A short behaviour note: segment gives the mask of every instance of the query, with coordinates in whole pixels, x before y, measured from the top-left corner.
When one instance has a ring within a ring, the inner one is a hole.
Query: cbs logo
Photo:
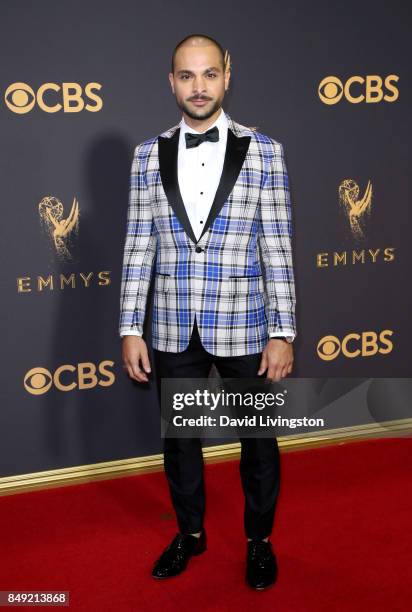
[[[343,96],[349,102],[355,104],[365,101],[367,103],[376,103],[384,100],[387,102],[393,102],[397,100],[399,96],[399,92],[397,88],[393,83],[397,83],[400,78],[396,75],[389,75],[383,80],[379,75],[370,75],[365,77],[357,76],[352,76],[344,83],[338,78],[334,76],[325,77],[320,83],[318,89],[318,95],[323,103],[329,105],[333,105],[339,102]]]
[[[341,341],[335,336],[331,335],[325,336],[319,340],[317,347],[317,353],[320,358],[325,361],[330,361],[334,359],[341,353],[346,357],[350,358],[354,358],[359,356],[366,357],[374,356],[378,353],[383,354],[387,354],[391,352],[393,348],[393,342],[386,337],[393,334],[393,330],[383,330],[378,334],[373,331],[367,331],[360,333],[350,333],[344,337]]]
[[[85,86],[84,91],[80,85],[76,83],[63,83],[60,85],[53,83],[46,83],[40,86],[36,92],[28,85],[22,82],[18,82],[10,85],[6,90],[4,99],[7,106],[11,111],[17,114],[25,114],[31,111],[37,102],[38,107],[45,112],[50,113],[55,113],[62,110],[66,113],[76,113],[80,112],[84,109],[90,112],[96,112],[100,111],[103,105],[102,98],[94,92],[100,90],[102,86],[98,83],[89,83]],[[84,97],[94,103],[85,102]]]
[[[115,380],[114,373],[107,368],[114,366],[114,362],[109,360],[105,360],[96,365],[90,362],[79,363],[75,366],[68,364],[60,365],[53,374],[45,368],[39,367],[33,368],[27,372],[24,378],[24,387],[31,395],[41,395],[47,392],[54,385],[58,390],[67,392],[77,388],[81,390],[93,388],[97,385],[105,387],[111,386]],[[97,372],[102,376],[98,377]]]

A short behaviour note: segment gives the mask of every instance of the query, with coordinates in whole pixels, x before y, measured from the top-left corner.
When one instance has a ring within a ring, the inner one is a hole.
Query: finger
[[[132,373],[132,378],[133,378],[139,382],[147,382],[148,380],[147,376],[146,375],[140,368],[138,364],[130,364],[129,367]]]
[[[141,360],[142,366],[144,370],[147,374],[151,372],[150,362],[148,356],[147,348],[146,347],[142,347],[141,352]]]
[[[131,379],[136,380],[136,378],[134,374],[133,373],[133,369],[128,366],[122,366],[126,368],[127,373]]]
[[[142,347],[140,351],[136,356],[134,361],[130,363],[133,371],[137,378],[138,382],[147,382],[148,379],[145,372],[142,368],[144,356],[145,347]],[[147,352],[146,352],[146,358],[148,363]]]
[[[282,368],[281,375],[281,379],[287,378],[286,377],[288,373],[288,367],[286,366]]]
[[[260,364],[259,369],[257,373],[259,375],[266,371],[266,370],[268,366],[268,362],[266,354],[262,354],[262,358]]]
[[[282,370],[279,368],[277,368],[275,372],[274,382],[280,382],[280,381],[282,378]]]
[[[281,364],[277,364],[277,365],[274,369],[274,382],[278,382],[282,379],[282,375],[283,367]]]
[[[148,378],[145,372],[139,368],[134,368],[134,371],[139,382],[147,382],[148,380]]]

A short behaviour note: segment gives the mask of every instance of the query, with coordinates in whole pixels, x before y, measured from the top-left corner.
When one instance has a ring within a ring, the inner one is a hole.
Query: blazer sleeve
[[[274,154],[269,164],[269,168],[261,191],[260,210],[260,218],[258,239],[265,280],[266,312],[268,324],[268,335],[275,332],[281,332],[285,336],[295,337],[297,333],[296,329],[295,310],[296,301],[293,262],[292,255],[292,216],[288,174],[284,157],[283,145],[272,140]]]
[[[129,189],[129,197],[121,282],[119,335],[126,335],[129,331],[142,334],[153,264],[156,252],[157,240],[149,194],[143,165],[144,159],[141,152],[142,145],[138,145],[135,149],[131,169]]]

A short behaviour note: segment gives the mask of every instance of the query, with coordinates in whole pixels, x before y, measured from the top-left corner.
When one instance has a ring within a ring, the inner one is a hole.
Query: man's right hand
[[[148,378],[146,374],[151,372],[150,364],[148,356],[147,346],[142,337],[133,335],[125,335],[122,340],[122,350],[123,368],[126,369],[130,377],[138,382],[148,382]]]

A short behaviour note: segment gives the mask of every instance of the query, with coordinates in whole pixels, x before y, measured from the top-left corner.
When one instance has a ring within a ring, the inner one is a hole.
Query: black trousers
[[[275,437],[258,439],[252,438],[240,438],[241,448],[241,456],[239,465],[242,487],[245,499],[244,514],[244,529],[247,538],[262,539],[270,535],[273,525],[275,509],[279,491],[280,477],[280,460],[277,439]],[[198,533],[203,527],[205,511],[205,492],[203,474],[204,467],[201,440],[197,438],[164,438],[164,467],[179,529],[183,533]],[[260,376],[257,375],[261,359],[261,353],[231,357],[221,357],[210,354],[202,347],[195,318],[194,326],[188,347],[180,353],[171,353],[153,349],[158,394],[160,399],[160,384],[162,378],[207,378],[213,363],[222,378],[252,377],[265,377],[265,373]]]

